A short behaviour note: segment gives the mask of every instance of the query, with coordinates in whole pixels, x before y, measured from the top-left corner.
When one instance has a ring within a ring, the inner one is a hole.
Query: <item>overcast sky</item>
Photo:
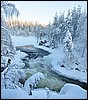
[[[8,2],[14,3],[17,9],[19,10],[20,14],[19,19],[25,21],[34,21],[34,22],[36,21],[40,23],[41,24],[48,24],[50,19],[51,23],[53,20],[53,18],[55,14],[56,11],[59,16],[60,10],[61,12],[65,11],[65,15],[68,9],[73,9],[74,6],[76,5],[76,6],[80,4],[82,6],[82,10],[85,9],[87,9],[87,1],[10,1]]]

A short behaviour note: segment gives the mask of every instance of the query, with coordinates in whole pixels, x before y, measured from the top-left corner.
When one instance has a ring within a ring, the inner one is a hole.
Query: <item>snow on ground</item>
[[[19,89],[1,89],[1,99],[26,99],[30,98],[27,92],[23,90]]]
[[[36,45],[37,41],[37,39],[35,37],[31,36],[26,37],[20,36],[12,36],[12,41],[14,46],[18,46],[29,45]]]
[[[63,53],[63,49],[62,45],[59,45],[59,48],[55,49],[48,48],[43,46],[39,46],[37,43],[37,39],[35,37],[31,36],[27,37],[17,36],[12,36],[12,40],[15,46],[19,46],[30,45],[34,45],[36,47],[41,48],[50,52],[52,52],[49,56],[49,57],[51,61],[51,63],[53,66],[52,70],[53,70],[60,74],[60,75],[64,75],[71,78],[78,79],[79,80],[87,83],[87,73],[82,72],[75,70],[68,70],[65,68],[63,68],[58,65],[58,60],[60,62],[64,56]]]
[[[2,89],[1,92],[1,99],[87,99],[87,91],[80,87],[80,86],[73,84],[68,83],[64,85],[64,86],[59,93],[54,92],[56,91],[51,91],[47,92],[46,87],[45,89],[41,88],[32,90],[32,95],[31,96],[29,95],[28,94],[26,91],[21,89],[22,88],[14,89]]]

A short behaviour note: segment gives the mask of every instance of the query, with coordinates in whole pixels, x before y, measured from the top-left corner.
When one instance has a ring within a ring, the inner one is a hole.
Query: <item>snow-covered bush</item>
[[[30,94],[32,89],[33,89],[34,85],[35,87],[39,80],[40,81],[42,79],[44,79],[44,75],[41,73],[39,72],[33,75],[29,78],[27,79],[24,85],[24,89]]]
[[[3,83],[4,85],[4,87],[7,88],[14,88],[12,89],[16,88],[16,85],[19,85],[19,79],[25,79],[26,75],[24,71],[21,69],[19,69],[18,65],[14,63],[13,64],[9,64],[7,68],[1,73],[1,76],[3,80],[1,81],[3,81],[1,85],[2,85],[1,87],[3,88]]]

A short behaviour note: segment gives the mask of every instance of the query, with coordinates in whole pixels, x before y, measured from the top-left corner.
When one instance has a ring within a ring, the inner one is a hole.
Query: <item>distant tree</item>
[[[42,40],[43,35],[43,31],[41,29],[40,31],[40,40]]]
[[[39,25],[37,25],[36,27],[36,31],[37,41],[38,44],[39,40],[40,34],[39,36],[40,30]]]
[[[72,29],[71,24],[71,13],[70,8],[67,13],[67,15],[65,19],[66,23],[67,30],[68,28],[70,33],[71,31],[71,27]]]
[[[51,45],[53,49],[57,47],[57,43],[56,43],[58,40],[57,36],[58,38],[58,29],[57,31],[58,25],[58,16],[56,11],[53,23],[52,27],[51,31],[52,29],[52,44]]]
[[[58,26],[58,16],[56,11],[53,23],[53,25],[56,29]]]
[[[51,31],[52,26],[50,20],[49,23],[46,28],[47,28],[47,31],[46,32],[48,36],[48,40],[50,44],[51,47],[52,41],[52,29]]]
[[[65,18],[64,16],[65,12],[64,12],[59,15],[58,24],[59,24],[58,28],[59,32],[58,30],[59,37],[58,35],[59,39],[59,42],[62,42],[65,37],[67,30],[67,28]]]
[[[77,10],[75,6],[71,12],[71,31],[73,40],[75,41],[75,38],[79,35],[77,34],[76,33],[77,28],[79,17],[80,19],[81,11],[81,6],[79,4]]]

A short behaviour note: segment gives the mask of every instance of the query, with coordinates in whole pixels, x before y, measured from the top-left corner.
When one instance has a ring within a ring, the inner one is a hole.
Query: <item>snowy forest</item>
[[[51,23],[50,20],[48,25],[44,25],[40,24],[37,22],[34,23],[25,21],[25,22],[13,19],[14,15],[17,19],[20,15],[20,13],[16,7],[15,4],[10,3],[7,1],[1,1],[1,99],[87,99],[87,11],[81,9],[81,5],[75,6],[74,5],[73,9],[69,9],[66,16],[65,15],[65,11],[60,13],[60,14],[55,13],[53,20],[53,23]]]

